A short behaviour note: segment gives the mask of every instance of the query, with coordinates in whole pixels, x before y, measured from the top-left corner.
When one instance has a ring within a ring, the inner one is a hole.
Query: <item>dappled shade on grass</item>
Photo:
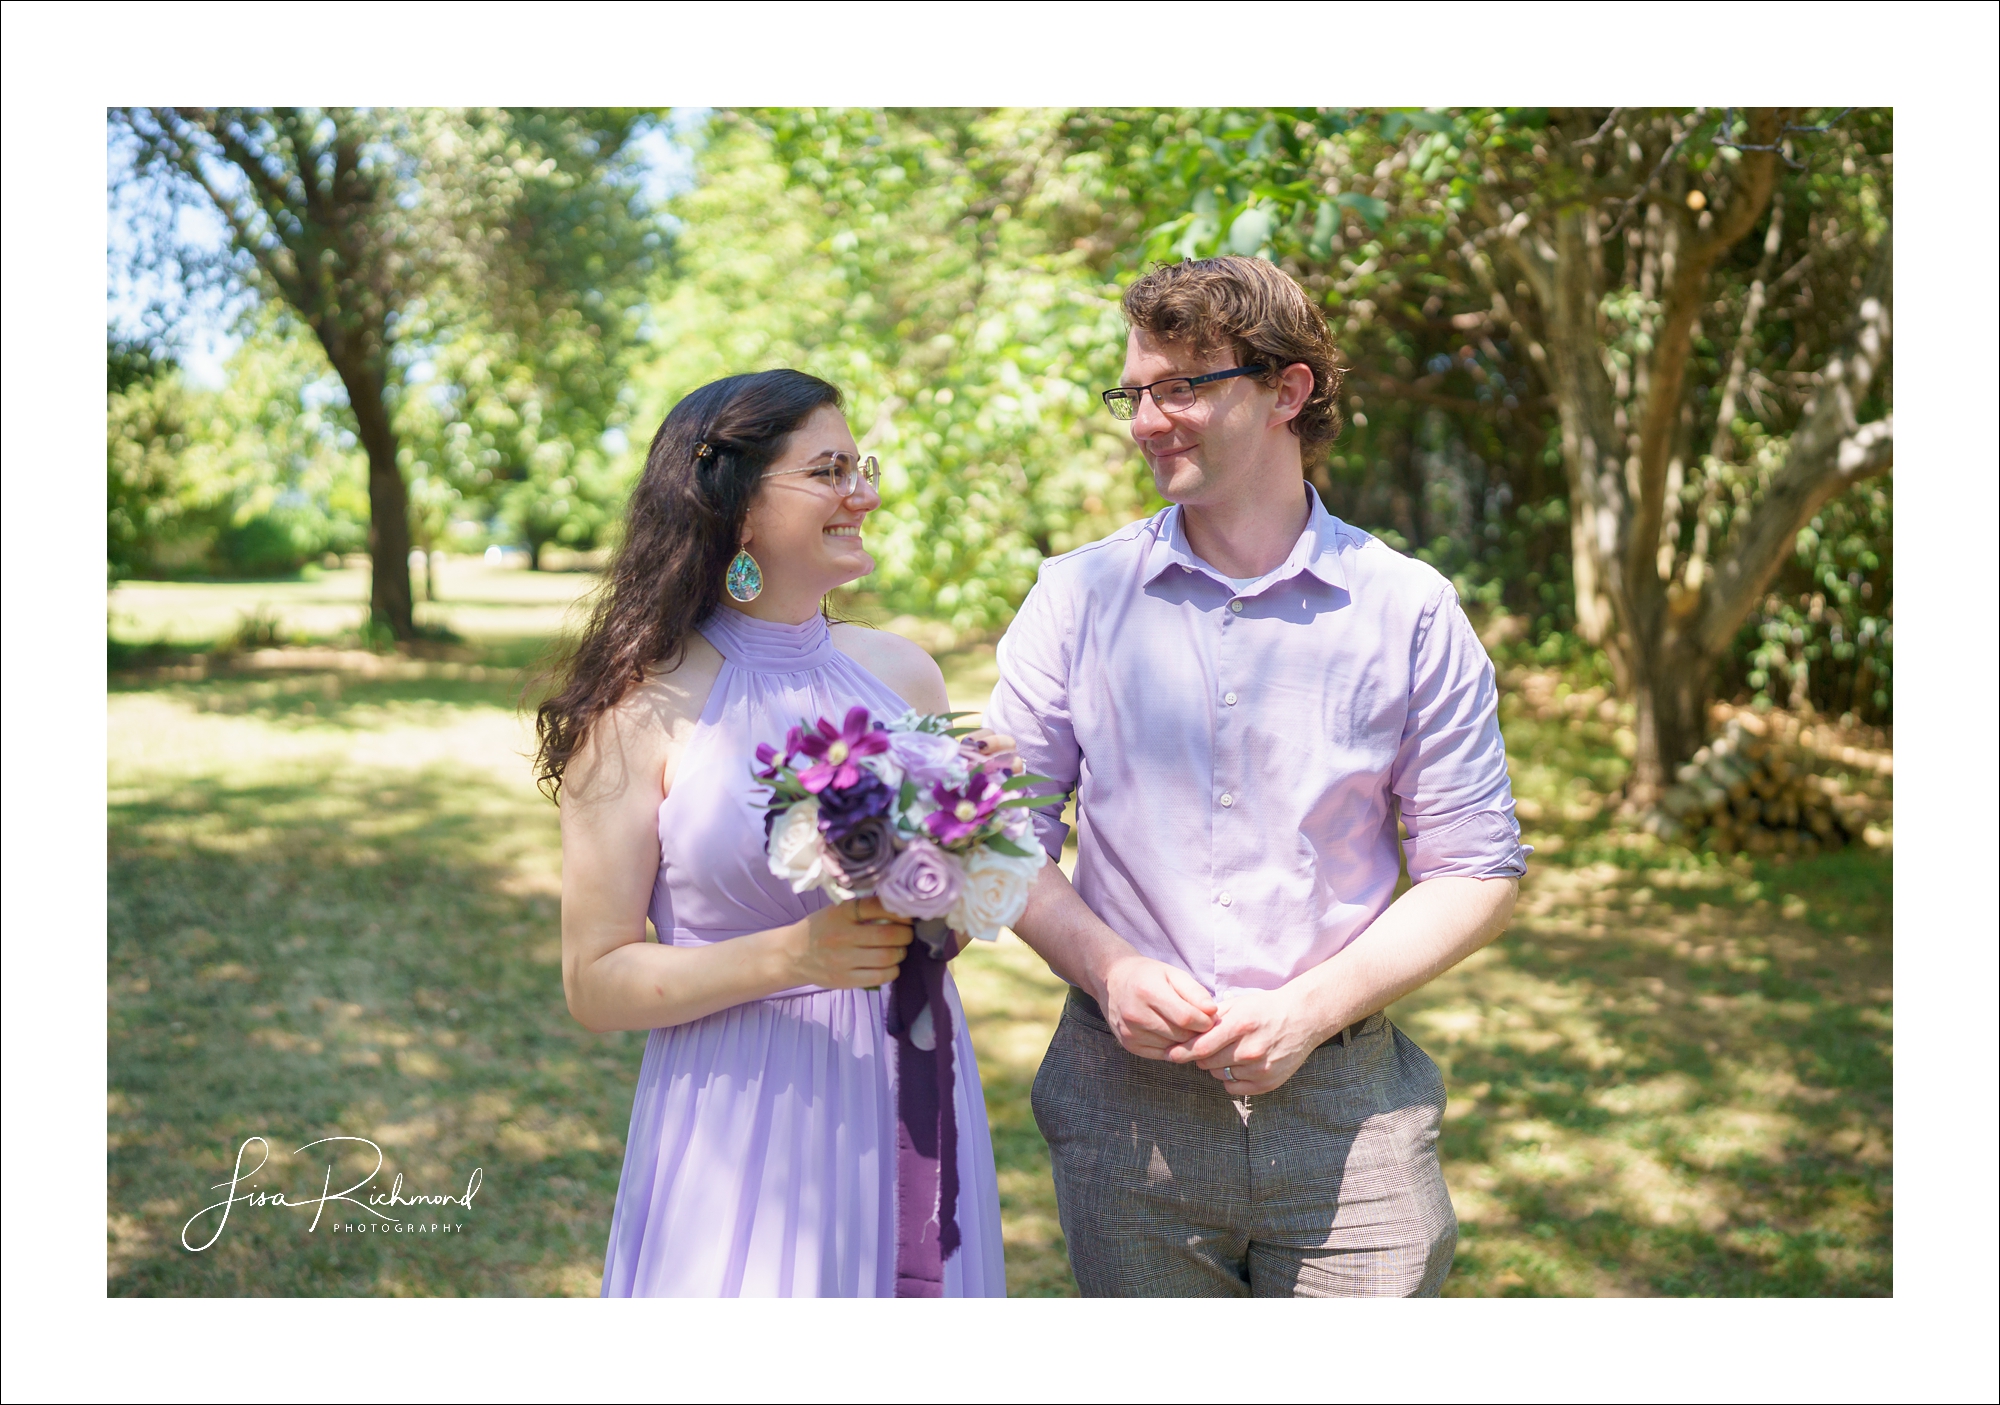
[[[191,697],[115,696],[111,817],[111,1291],[131,1293],[535,1294],[594,1289],[609,1185],[615,1184],[638,1037],[588,1035],[568,1019],[559,992],[553,812],[504,769],[516,724],[504,696],[446,702],[397,698],[398,684],[349,687],[375,725],[304,724],[288,709],[204,715]],[[472,1208],[453,1212],[467,1232],[447,1237],[307,1233],[311,1212],[239,1207],[214,1248],[192,1255],[179,1245],[180,1226],[226,1182],[238,1145],[252,1134],[270,1138],[275,1156],[265,1189],[317,1188],[316,1162],[278,1156],[323,1135],[371,1137],[389,1157],[378,1190],[400,1169],[410,1190],[461,1193],[474,1166],[485,1171]]]
[[[587,1034],[566,1016],[557,965],[559,856],[554,811],[531,788],[514,665],[533,650],[495,640],[478,678],[437,665],[397,678],[265,667],[180,681],[113,680],[110,776],[109,1291],[122,1295],[595,1293],[643,1038]],[[1890,1292],[1890,857],[1862,846],[1782,868],[1688,852],[1621,825],[1605,802],[1623,776],[1616,717],[1523,707],[1511,690],[1503,714],[1529,842],[1538,845],[1512,932],[1393,1011],[1447,1072],[1445,1168],[1462,1223],[1450,1294],[1878,1294]],[[1043,1146],[1027,1098],[1064,986],[1013,939],[969,950],[957,968],[991,1112],[1012,1294],[1073,1294]],[[411,1191],[459,1193],[474,1166],[485,1181],[454,1236],[307,1233],[310,1212],[239,1206],[215,1248],[192,1255],[178,1241],[188,1216],[216,1199],[244,1137],[269,1137],[275,1157],[264,1189],[316,1187],[324,1163],[280,1157],[317,1136],[370,1136]],[[992,667],[990,648],[944,660],[956,705],[977,707]]]

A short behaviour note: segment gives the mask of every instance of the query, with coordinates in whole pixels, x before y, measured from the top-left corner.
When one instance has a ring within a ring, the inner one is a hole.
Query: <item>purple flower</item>
[[[814,759],[816,764],[799,772],[799,782],[807,792],[817,794],[830,787],[852,787],[865,773],[857,764],[861,757],[878,754],[889,749],[889,739],[885,730],[871,726],[870,715],[866,707],[856,706],[849,711],[841,728],[837,730],[824,717],[818,720],[813,730],[799,732],[797,751]]]
[[[791,765],[794,757],[799,753],[805,735],[799,727],[795,726],[789,729],[783,751],[778,750],[767,743],[760,743],[755,752],[756,759],[764,768],[755,773],[758,779],[768,781],[775,779],[778,771]]]
[[[938,808],[926,817],[923,824],[941,846],[956,843],[976,833],[986,822],[1005,797],[1001,782],[985,771],[976,771],[963,789],[954,790],[941,784],[932,787],[932,798]]]
[[[898,915],[918,919],[932,919],[944,917],[957,901],[963,886],[963,876],[959,864],[942,850],[923,840],[912,840],[894,860],[876,886],[875,895],[887,910]]]
[[[888,815],[895,796],[879,778],[864,770],[859,772],[859,780],[843,788],[828,787],[819,792],[820,829],[834,843],[852,827],[864,821]]]
[[[838,871],[840,886],[859,895],[877,889],[897,856],[894,828],[885,818],[871,817],[852,824],[837,836],[827,834],[827,848]]]

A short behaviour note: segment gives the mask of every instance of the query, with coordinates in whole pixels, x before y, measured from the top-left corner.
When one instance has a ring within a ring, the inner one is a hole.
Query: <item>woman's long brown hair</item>
[[[556,691],[536,708],[537,783],[551,799],[559,799],[566,768],[594,722],[656,665],[671,671],[681,663],[689,634],[721,604],[726,568],[737,552],[743,522],[765,469],[782,453],[787,438],[821,407],[843,408],[841,392],[826,381],[796,370],[781,369],[726,378],[698,388],[677,403],[657,431],[628,508],[626,529],[577,645],[556,668]],[[714,451],[696,458],[702,443]]]

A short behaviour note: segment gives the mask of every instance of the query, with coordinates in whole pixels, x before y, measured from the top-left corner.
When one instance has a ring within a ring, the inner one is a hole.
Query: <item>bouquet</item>
[[[898,1297],[941,1297],[944,1263],[959,1245],[951,1014],[944,995],[945,964],[955,952],[952,932],[990,941],[1023,913],[1032,881],[1047,857],[1032,833],[1028,808],[1051,800],[1025,793],[1047,778],[1026,774],[1016,757],[987,755],[954,721],[960,714],[906,714],[886,725],[857,705],[838,728],[824,718],[790,728],[782,749],[759,744],[753,775],[771,791],[765,820],[769,869],[800,894],[818,888],[836,901],[873,895],[891,914],[911,920],[915,934],[886,1002],[885,1017],[895,1056],[897,1118],[895,1291]]]
[[[765,815],[769,869],[799,893],[818,888],[837,901],[873,895],[892,913],[914,920],[932,946],[941,930],[989,941],[1020,916],[1045,853],[1032,834],[1028,808],[1049,800],[1022,793],[1046,778],[1022,773],[1014,757],[989,758],[961,739],[973,729],[952,726],[957,716],[908,712],[888,725],[872,719],[867,708],[856,706],[838,728],[824,719],[790,728],[782,750],[766,744],[757,747],[755,777],[773,791]]]

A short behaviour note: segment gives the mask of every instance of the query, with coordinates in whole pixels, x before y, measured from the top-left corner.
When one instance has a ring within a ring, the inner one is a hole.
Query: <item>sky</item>
[[[169,218],[167,197],[156,183],[133,177],[130,147],[115,127],[107,130],[107,177],[106,284],[108,329],[122,338],[137,338],[144,330],[142,314],[150,302],[165,295],[176,310],[173,337],[184,376],[192,383],[212,390],[227,382],[227,361],[241,343],[231,326],[251,300],[246,294],[233,297],[211,292],[188,298],[152,272],[134,276],[132,257],[139,241],[135,231]],[[650,128],[633,146],[644,165],[643,188],[648,201],[658,206],[693,184],[693,139],[712,109],[674,108],[667,120]],[[214,209],[184,207],[173,216],[175,241],[192,251],[213,254],[226,246],[226,225]]]

